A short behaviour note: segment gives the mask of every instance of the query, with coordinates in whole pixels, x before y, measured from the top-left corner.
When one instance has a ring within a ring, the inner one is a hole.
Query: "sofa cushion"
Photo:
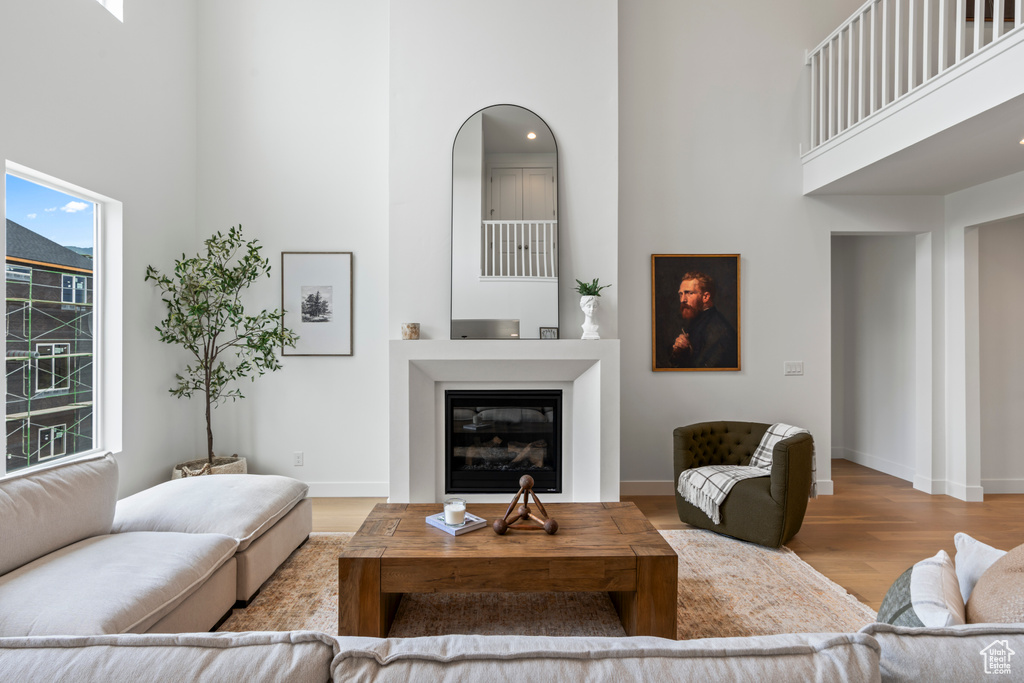
[[[992,564],[1006,554],[1006,551],[995,548],[973,538],[967,534],[961,532],[954,535],[954,541],[956,548],[956,554],[954,559],[955,569],[964,603],[966,604],[974,587],[981,576]]]
[[[1024,544],[1013,549],[994,563],[979,579],[971,595],[966,611],[968,623],[1011,623],[1024,622]]]
[[[112,529],[114,533],[134,531],[169,531],[189,533],[215,533],[229,536],[239,541],[239,551],[245,550],[251,542],[272,526],[306,496],[308,485],[292,478],[274,475],[232,474],[219,474],[168,481],[118,501]]]
[[[92,537],[61,549],[0,577],[0,636],[61,635],[86,635],[144,631],[196,590],[216,569],[233,556],[237,545],[235,539],[221,535],[139,532]]]
[[[79,683],[136,683],[140,681],[180,681],[203,682],[246,681],[278,681],[320,683],[328,682],[335,643],[331,636],[307,631],[273,633],[224,633],[165,635],[137,634],[85,636],[0,638],[0,681],[75,681]]]
[[[891,682],[944,681],[974,681],[987,680],[990,673],[997,673],[999,664],[997,650],[1008,646],[1017,653],[1008,663],[1004,658],[1002,665],[1009,664],[1013,670],[998,672],[1003,674],[1019,672],[1018,661],[1024,636],[1024,624],[1009,625],[971,624],[941,628],[910,628],[877,623],[861,628],[860,633],[872,636],[880,646],[880,668],[882,681]],[[995,680],[1019,680],[1006,675],[999,677],[991,676]]]
[[[676,641],[652,637],[614,638],[557,638],[533,636],[453,636],[365,641],[338,637],[339,649],[332,666],[333,680],[367,680],[402,683],[413,680],[446,681],[696,681],[789,681],[806,680],[829,681],[878,681],[878,647],[871,638],[857,634],[798,634],[787,635]]]
[[[110,453],[76,460],[60,462],[52,466],[15,474],[0,480],[0,576],[58,549],[87,538],[110,533],[117,496],[118,473],[116,463]]]
[[[877,618],[879,622],[912,627],[943,627],[965,623],[964,606],[952,560],[944,550],[940,550],[936,556],[920,561],[897,578],[883,599]]]

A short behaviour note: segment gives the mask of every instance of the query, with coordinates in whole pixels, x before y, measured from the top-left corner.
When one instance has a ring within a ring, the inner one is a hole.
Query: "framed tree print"
[[[689,371],[740,370],[740,256],[736,254],[712,255],[679,255],[655,254],[651,256],[652,296],[652,370],[657,371]]]
[[[282,308],[284,312],[284,325],[300,335],[295,349],[282,349],[283,356],[353,356],[353,318],[352,299],[353,277],[353,252],[282,252]]]

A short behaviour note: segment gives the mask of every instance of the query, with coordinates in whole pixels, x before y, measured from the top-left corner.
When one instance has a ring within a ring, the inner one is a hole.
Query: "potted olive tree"
[[[226,235],[218,232],[205,241],[206,253],[176,260],[171,276],[162,274],[152,266],[147,266],[145,280],[152,281],[161,293],[167,315],[155,328],[162,342],[181,346],[193,356],[182,374],[176,374],[177,384],[168,391],[178,398],[190,398],[198,391],[205,399],[207,458],[181,463],[174,468],[171,478],[216,472],[246,472],[244,457],[215,458],[211,410],[222,401],[244,398],[239,388],[231,383],[247,377],[251,379],[282,368],[276,353],[278,347],[294,347],[298,335],[283,326],[283,312],[263,310],[254,315],[246,315],[241,298],[243,292],[259,278],[270,274],[270,260],[262,258],[257,240],[244,241],[241,225],[230,228]]]

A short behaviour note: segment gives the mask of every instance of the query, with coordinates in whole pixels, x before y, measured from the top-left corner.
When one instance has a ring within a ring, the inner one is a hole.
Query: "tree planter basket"
[[[183,478],[182,468],[186,468],[195,476],[201,474],[247,474],[247,463],[245,457],[232,457],[222,458],[218,457],[214,459],[214,463],[210,471],[202,472],[204,466],[208,464],[208,459],[201,459],[180,463],[173,468],[172,473],[172,480]]]

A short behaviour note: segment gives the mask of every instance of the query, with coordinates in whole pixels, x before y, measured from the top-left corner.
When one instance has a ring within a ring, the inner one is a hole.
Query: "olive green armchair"
[[[776,549],[791,540],[800,529],[807,507],[812,475],[813,439],[809,433],[801,433],[782,440],[774,447],[770,477],[751,478],[737,483],[720,506],[721,523],[715,524],[703,511],[684,500],[678,491],[679,477],[683,470],[710,465],[747,465],[770,424],[720,421],[695,424],[674,429],[674,466],[676,489],[675,495],[680,520],[690,525]]]

